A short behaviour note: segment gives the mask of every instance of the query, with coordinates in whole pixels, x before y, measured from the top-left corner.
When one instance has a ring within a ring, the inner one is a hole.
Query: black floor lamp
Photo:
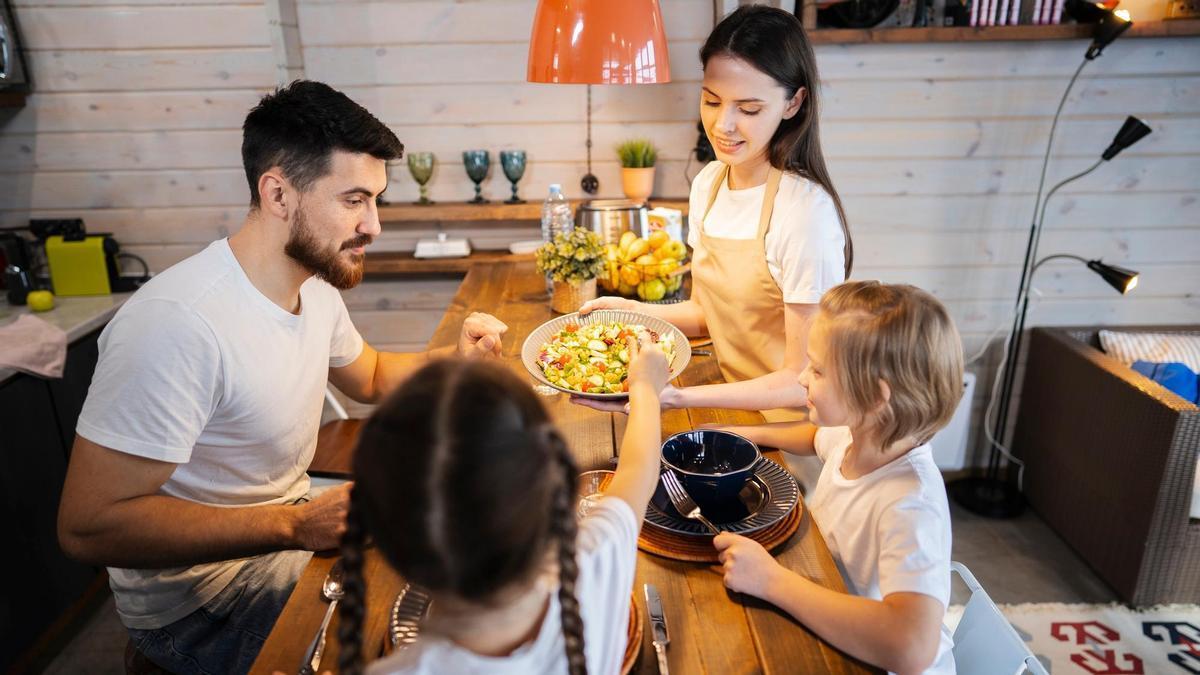
[[[983,476],[974,476],[953,481],[947,486],[954,500],[974,513],[991,517],[1013,517],[1020,514],[1024,505],[1021,493],[1002,464],[1002,455],[1014,460],[1003,448],[1004,433],[1007,422],[1016,364],[1028,306],[1028,298],[1033,272],[1045,260],[1037,261],[1037,250],[1047,203],[1052,195],[1066,185],[1087,175],[1150,132],[1150,128],[1134,117],[1129,117],[1111,144],[1091,167],[1060,182],[1052,188],[1043,201],[1042,194],[1055,131],[1065,103],[1076,80],[1087,63],[1101,55],[1103,49],[1131,25],[1126,13],[1108,11],[1094,30],[1093,41],[1069,83],[1054,116],[1044,158],[1014,311],[1013,324],[1005,344],[1005,355],[996,377],[1003,379],[999,395],[999,412],[991,429],[987,469]],[[1108,279],[1113,270],[1127,271],[1095,261],[1085,261],[1090,268]],[[985,415],[985,432],[990,424]],[[1131,283],[1122,293],[1133,288]]]

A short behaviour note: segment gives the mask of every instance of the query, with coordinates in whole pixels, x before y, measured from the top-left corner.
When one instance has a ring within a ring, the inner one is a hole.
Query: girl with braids
[[[697,95],[702,126],[717,156],[691,181],[688,244],[693,250],[691,300],[661,306],[613,297],[601,297],[582,306],[581,313],[602,308],[628,309],[651,315],[673,323],[689,336],[710,335],[725,383],[682,388],[668,387],[662,394],[663,408],[702,407],[760,410],[772,422],[803,420],[807,396],[796,379],[805,366],[807,335],[823,293],[849,277],[854,252],[842,205],[823,158],[818,127],[818,71],[813,49],[799,20],[784,10],[761,5],[743,5],[716,25],[700,50],[704,81]],[[814,486],[820,463],[788,457],[789,467],[808,488]],[[578,404],[615,411],[612,402],[576,398]]]
[[[346,591],[340,606],[341,673],[355,675],[362,671],[360,632],[364,618],[363,547],[368,534],[391,565],[409,582],[425,587],[434,598],[418,643],[370,666],[369,673],[559,673],[604,675],[618,672],[624,648],[641,519],[657,482],[661,434],[658,395],[667,382],[668,368],[663,351],[643,341],[643,350],[631,339],[630,416],[616,471],[605,496],[577,523],[575,489],[577,469],[567,445],[528,383],[502,366],[479,361],[441,361],[430,364],[410,378],[375,413],[362,431],[354,462],[355,483],[342,551]]]

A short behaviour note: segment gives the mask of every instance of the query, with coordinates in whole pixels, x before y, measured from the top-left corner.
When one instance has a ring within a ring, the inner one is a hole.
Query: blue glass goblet
[[[490,163],[490,158],[487,150],[471,150],[463,152],[463,163],[469,177],[475,184],[475,198],[467,202],[477,204],[487,203],[490,201],[482,197],[481,184],[487,175]]]
[[[506,176],[512,184],[512,197],[504,202],[510,204],[519,204],[526,202],[519,198],[517,184],[523,176],[526,165],[526,153],[522,150],[505,150],[500,152],[500,159],[503,170]]]

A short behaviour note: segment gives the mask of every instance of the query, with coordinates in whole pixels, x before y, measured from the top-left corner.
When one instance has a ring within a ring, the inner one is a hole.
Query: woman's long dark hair
[[[782,10],[762,5],[742,6],[720,22],[708,37],[700,52],[701,63],[706,67],[711,57],[725,55],[745,61],[760,71],[770,76],[786,89],[789,100],[802,87],[807,93],[799,111],[791,118],[783,120],[770,141],[768,152],[769,163],[776,169],[793,172],[821,186],[832,198],[842,226],[845,242],[844,253],[845,277],[849,278],[853,260],[853,247],[842,203],[829,175],[819,142],[817,85],[819,81],[814,53],[802,25],[796,17]]]
[[[376,411],[362,430],[354,461],[355,484],[342,548],[345,594],[340,606],[340,673],[355,675],[362,670],[361,641],[365,595],[362,573],[363,549],[368,532],[388,561],[407,581],[472,602],[485,604],[516,583],[529,582],[541,570],[547,550],[555,546],[559,564],[561,617],[570,675],[586,675],[583,628],[576,592],[574,485],[577,470],[568,448],[529,386],[500,365],[479,361],[438,361],[419,370]]]

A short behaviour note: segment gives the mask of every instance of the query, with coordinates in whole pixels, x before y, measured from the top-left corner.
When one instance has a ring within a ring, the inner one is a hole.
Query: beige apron
[[[724,166],[713,185],[700,221],[699,239],[701,246],[695,250],[692,264],[693,286],[692,295],[701,306],[722,374],[727,382],[743,381],[775,372],[783,366],[786,346],[785,305],[782,292],[768,269],[765,241],[773,212],[774,202],[783,174],[772,166],[768,173],[757,232],[753,240],[708,237],[704,223],[728,174],[729,166]],[[790,468],[810,490],[814,485],[821,466],[784,453]],[[806,409],[768,409],[761,412],[769,423],[807,419]]]

